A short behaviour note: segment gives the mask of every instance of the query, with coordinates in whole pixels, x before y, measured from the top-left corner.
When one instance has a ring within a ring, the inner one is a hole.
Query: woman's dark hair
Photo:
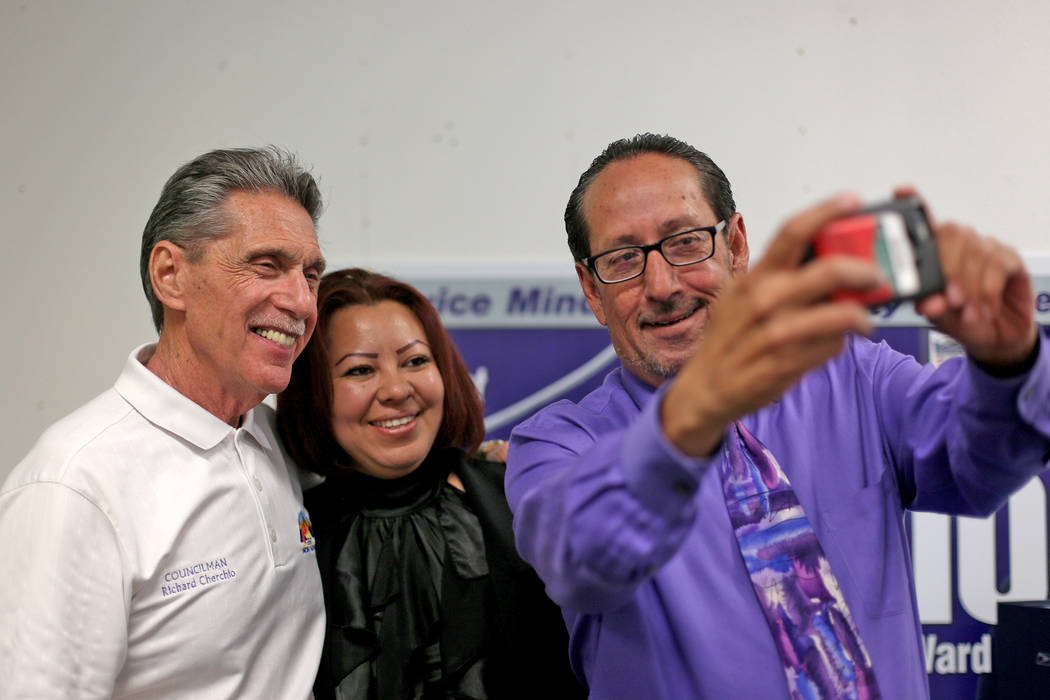
[[[452,446],[473,454],[484,436],[483,410],[481,400],[464,362],[431,303],[415,288],[396,279],[361,269],[354,268],[335,271],[323,276],[318,291],[318,322],[312,338],[294,365],[288,387],[278,396],[277,425],[278,433],[291,457],[303,468],[323,474],[333,473],[351,466],[352,460],[335,439],[331,427],[332,382],[326,345],[328,324],[336,311],[357,305],[373,305],[383,301],[394,301],[407,307],[421,323],[444,385],[443,419],[432,449]]]

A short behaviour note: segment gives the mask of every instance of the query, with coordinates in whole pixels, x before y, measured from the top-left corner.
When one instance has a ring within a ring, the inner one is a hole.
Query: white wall
[[[1,288],[8,341],[0,346],[0,478],[27,451],[43,427],[111,384],[132,345],[153,338],[137,274],[138,237],[164,180],[181,163],[212,147],[277,143],[291,148],[316,170],[328,203],[320,238],[332,265],[363,264],[394,271],[438,265],[485,266],[504,260],[526,267],[568,266],[560,218],[565,199],[579,173],[609,140],[647,130],[673,133],[709,152],[730,175],[756,251],[785,214],[828,192],[850,187],[873,199],[897,182],[920,184],[937,214],[970,221],[1030,254],[1050,251],[1050,3],[1034,0],[831,1],[687,1],[351,2],[46,2],[3,0],[0,4],[0,210],[4,215]]]

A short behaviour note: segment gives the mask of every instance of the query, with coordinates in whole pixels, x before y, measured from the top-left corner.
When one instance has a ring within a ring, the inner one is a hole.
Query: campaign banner
[[[496,276],[441,276],[418,274],[405,277],[426,295],[436,307],[449,329],[485,328],[500,329],[523,328],[595,328],[599,327],[574,276],[562,274],[527,275],[513,274]],[[912,302],[893,302],[875,307],[872,311],[874,323],[882,327],[926,327],[927,321],[915,312]],[[1050,324],[1050,275],[1034,275],[1035,293],[1035,310],[1038,322],[1044,325]]]
[[[595,322],[576,279],[562,275],[477,277],[406,275],[435,304],[468,365],[485,401],[487,436],[506,438],[517,423],[558,399],[578,400],[598,386],[617,361],[606,330]],[[1050,476],[1042,474],[1013,496],[999,512],[985,520],[915,512],[908,517],[918,601],[932,697],[938,699],[973,698],[981,677],[992,670],[990,628],[995,625],[997,602],[1048,598],[1048,530],[1047,492]],[[874,308],[875,338],[924,362],[939,362],[961,351],[947,338],[933,334],[909,302]],[[1050,325],[1050,275],[1036,277],[1036,314],[1040,324]]]

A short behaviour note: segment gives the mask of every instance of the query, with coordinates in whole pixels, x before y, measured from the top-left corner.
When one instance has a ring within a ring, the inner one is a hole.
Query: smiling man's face
[[[657,251],[650,252],[644,274],[636,278],[615,284],[601,284],[581,263],[576,265],[582,288],[598,321],[607,327],[617,354],[629,371],[655,387],[677,372],[700,344],[708,317],[708,307],[724,284],[734,275],[747,270],[748,252],[743,219],[736,213],[727,224],[726,232],[716,235],[714,256],[705,261],[682,267],[670,266]],[[652,244],[669,235],[690,229],[715,225],[718,219],[703,195],[697,170],[686,160],[662,154],[648,153],[609,164],[592,182],[583,199],[583,213],[588,224],[591,255],[595,255],[619,246]]]
[[[185,315],[184,332],[195,385],[194,391],[213,395],[213,405],[233,405],[240,413],[287,386],[293,362],[308,342],[317,320],[316,294],[324,263],[310,216],[300,205],[279,192],[231,192],[223,203],[230,233],[204,245],[199,260],[188,265],[182,300]]]

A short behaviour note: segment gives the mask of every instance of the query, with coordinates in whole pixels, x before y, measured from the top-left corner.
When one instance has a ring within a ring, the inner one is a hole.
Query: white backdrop
[[[362,264],[396,272],[433,268],[563,269],[570,275],[561,226],[563,203],[580,172],[611,139],[647,130],[674,133],[708,152],[730,175],[756,252],[784,215],[829,192],[851,187],[872,200],[904,180],[920,185],[937,214],[974,223],[1036,258],[1050,252],[1050,4],[1041,0],[809,1],[736,0],[732,2],[614,0],[498,2],[310,1],[292,2],[48,2],[0,0],[0,208],[4,218],[1,286],[7,342],[0,345],[0,479],[23,456],[43,427],[111,384],[131,347],[154,337],[137,275],[138,237],[163,182],[179,164],[212,147],[274,143],[294,149],[315,170],[328,203],[319,237],[332,265]]]

